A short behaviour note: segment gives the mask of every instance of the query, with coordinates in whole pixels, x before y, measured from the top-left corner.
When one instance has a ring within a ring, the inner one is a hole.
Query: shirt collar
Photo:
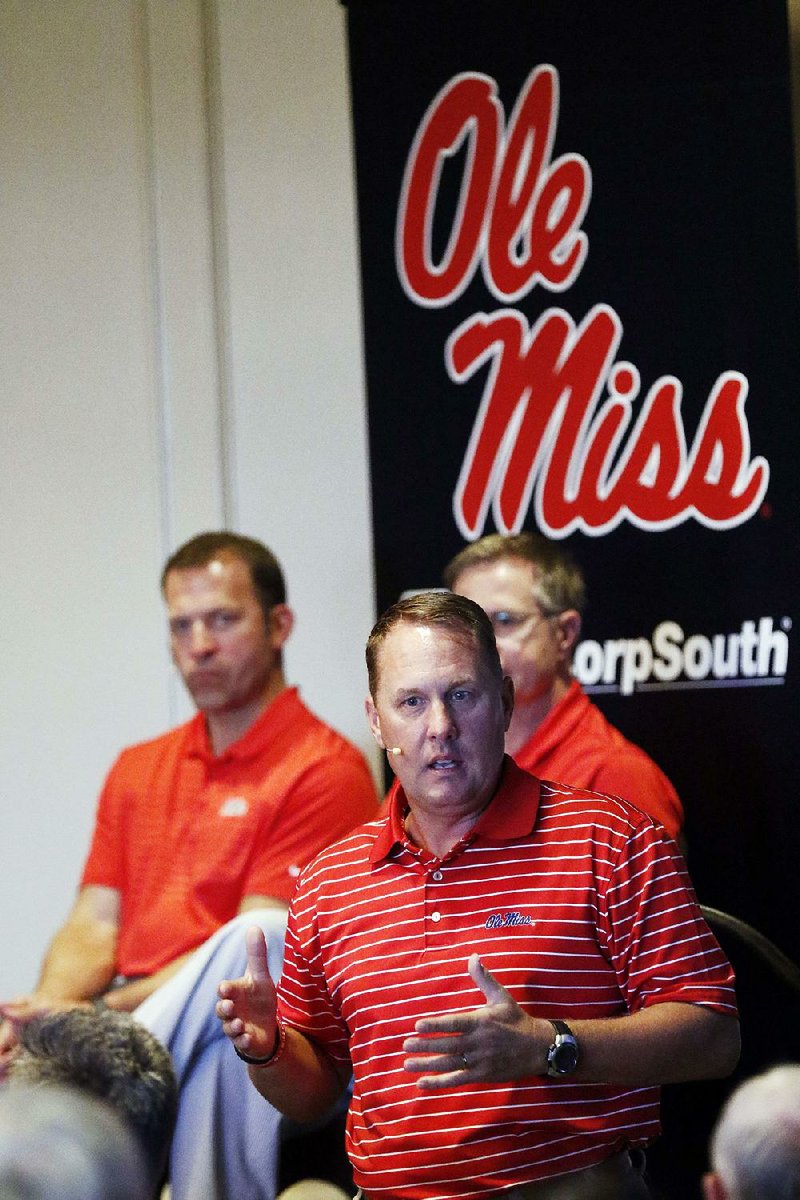
[[[297,687],[288,687],[279,693],[256,718],[245,733],[219,756],[214,755],[209,739],[205,719],[202,713],[197,713],[189,725],[189,739],[187,754],[205,761],[218,763],[228,760],[244,760],[252,758],[269,748],[297,718],[298,713],[302,706]]]
[[[537,728],[529,744],[535,748],[537,754],[548,753],[569,737],[584,719],[590,703],[577,680],[573,679],[565,693],[547,714]],[[522,756],[527,747],[523,747]]]
[[[496,841],[509,841],[529,835],[535,826],[540,798],[540,780],[519,768],[507,754],[504,758],[500,784],[490,803],[478,819],[470,834],[471,839],[479,838]],[[406,839],[404,819],[409,807],[406,795],[396,779],[387,798],[387,817],[370,853],[370,864],[376,864],[388,858],[396,846],[402,846]]]

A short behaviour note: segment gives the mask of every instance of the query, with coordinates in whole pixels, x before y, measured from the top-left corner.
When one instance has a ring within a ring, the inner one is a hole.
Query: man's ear
[[[565,660],[570,661],[581,632],[582,623],[580,614],[575,609],[568,609],[557,615],[557,633],[559,644],[559,648]]]
[[[380,719],[375,705],[370,694],[365,700],[365,711],[370,727],[372,733],[377,743],[381,749],[385,749],[385,745],[380,728]]]
[[[708,1172],[703,1176],[702,1183],[703,1193],[705,1200],[728,1200],[728,1194],[718,1174],[714,1172]]]
[[[271,647],[275,650],[280,650],[292,632],[294,624],[294,614],[287,604],[276,604],[270,610],[268,624],[268,630]]]

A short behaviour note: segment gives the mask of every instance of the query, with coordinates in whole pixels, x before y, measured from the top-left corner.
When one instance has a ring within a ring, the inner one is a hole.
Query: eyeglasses
[[[495,637],[505,636],[505,637],[532,633],[540,624],[554,619],[560,614],[545,614],[539,611],[495,610],[487,613],[492,625]]]

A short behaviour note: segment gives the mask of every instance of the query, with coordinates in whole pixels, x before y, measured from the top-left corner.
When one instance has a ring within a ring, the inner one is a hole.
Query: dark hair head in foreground
[[[44,1085],[70,1085],[107,1102],[134,1133],[143,1151],[151,1178],[160,1177],[165,1164],[174,1125],[177,1106],[177,1084],[169,1053],[153,1035],[129,1014],[107,1010],[77,1008],[36,1018],[21,1028],[20,1049],[11,1066],[11,1084]]]

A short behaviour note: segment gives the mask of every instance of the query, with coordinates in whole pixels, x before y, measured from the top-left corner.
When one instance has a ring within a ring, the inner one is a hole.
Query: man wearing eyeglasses
[[[684,811],[673,785],[648,755],[611,725],[583,691],[571,672],[572,657],[581,632],[581,616],[585,603],[585,583],[579,567],[563,547],[535,533],[525,532],[513,536],[489,535],[465,547],[444,569],[444,583],[453,591],[475,601],[486,611],[492,622],[504,672],[513,679],[515,691],[514,713],[506,737],[506,750],[522,768],[539,777],[626,798],[662,823],[673,838],[680,835]]]

